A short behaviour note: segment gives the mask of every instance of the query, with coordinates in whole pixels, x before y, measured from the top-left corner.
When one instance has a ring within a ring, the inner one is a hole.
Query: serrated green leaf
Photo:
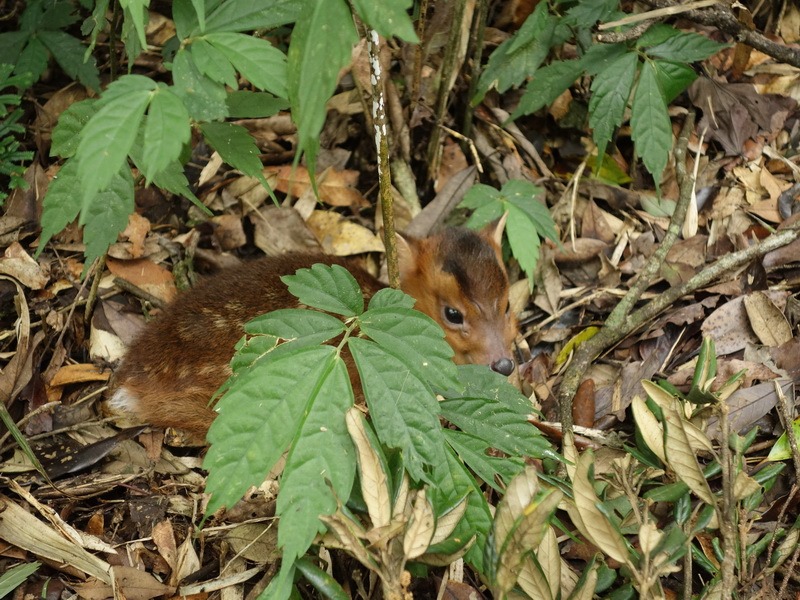
[[[328,312],[348,317],[357,316],[364,312],[364,300],[359,284],[352,275],[343,266],[315,264],[309,269],[301,269],[294,275],[285,276],[280,278],[287,286],[290,293],[299,299],[302,304]]]
[[[385,350],[401,360],[420,380],[441,388],[457,385],[456,368],[452,360],[453,350],[444,339],[444,332],[433,319],[416,310],[404,308],[393,307],[391,308],[372,308],[363,314],[359,320],[361,331],[377,343]]]
[[[177,38],[182,41],[187,39],[193,34],[193,29],[198,28],[194,33],[200,33],[198,15],[194,5],[194,0],[174,0],[172,4],[172,17],[175,25]]]
[[[537,230],[526,213],[510,202],[506,207],[509,215],[506,223],[505,230],[513,253],[532,285],[534,277],[535,268],[538,261],[540,241]]]
[[[256,3],[231,1],[219,3],[207,16],[206,31],[210,32],[233,31],[251,31],[257,29],[269,29],[296,21],[306,3],[302,0],[263,0]]]
[[[628,53],[616,59],[605,69],[597,73],[591,85],[592,95],[589,105],[589,124],[593,131],[593,139],[598,148],[598,156],[602,157],[608,144],[617,128],[621,125],[630,94],[632,89],[639,63],[636,53]]]
[[[579,2],[573,6],[566,12],[565,19],[571,24],[580,29],[591,28],[598,22],[611,20],[613,16],[618,11],[619,3],[617,0],[595,0],[591,2]]]
[[[287,457],[277,503],[277,514],[280,518],[278,540],[289,560],[302,556],[310,546],[316,534],[325,530],[319,516],[332,514],[337,509],[337,500],[342,501],[349,496],[355,477],[356,470],[355,449],[346,427],[345,414],[355,401],[346,366],[339,357],[332,358],[332,370],[320,382],[320,392],[309,398],[305,411]]]
[[[200,73],[187,48],[177,51],[172,64],[173,73],[174,91],[183,101],[192,119],[201,122],[206,122],[222,120],[228,116],[226,100],[227,94],[225,87]]]
[[[153,180],[153,184],[157,187],[177,195],[188,199],[202,211],[208,215],[212,214],[209,208],[204,205],[195,195],[191,190],[182,165],[177,161],[173,161],[165,169],[154,175]],[[134,163],[138,162],[134,159]]]
[[[9,569],[0,576],[0,598],[15,590],[31,575],[36,572],[41,565],[39,561],[26,564],[20,564]]]
[[[222,52],[202,38],[196,38],[188,48],[195,65],[200,73],[205,76],[216,82],[221,83],[235,90],[239,87],[234,67],[231,62]]]
[[[51,237],[61,231],[71,222],[77,218],[82,205],[81,195],[82,191],[81,181],[78,175],[78,165],[75,159],[70,159],[63,165],[58,173],[50,183],[43,204],[43,213],[41,219],[42,230],[39,245],[36,252],[37,258]]]
[[[96,99],[87,99],[71,104],[60,116],[57,124],[52,133],[51,157],[57,155],[66,158],[72,157],[77,149],[80,133],[85,125],[96,111]]]
[[[209,472],[206,490],[212,494],[208,508],[209,514],[222,506],[232,506],[251,485],[258,485],[297,435],[309,402],[317,399],[324,383],[333,370],[333,364],[337,360],[335,348],[328,346],[298,347],[273,358],[268,354],[257,360],[249,371],[238,376],[216,407],[219,413],[207,434],[211,445],[203,465]]]
[[[515,475],[523,469],[525,464],[520,457],[502,457],[494,456],[488,452],[493,446],[482,439],[462,432],[445,428],[444,433],[447,441],[460,458],[476,475],[499,493],[504,493],[505,487]]]
[[[56,61],[70,78],[76,79],[84,85],[96,91],[100,91],[99,73],[93,56],[89,55],[85,58],[85,48],[80,40],[62,31],[40,31],[39,37],[43,43],[54,57]]]
[[[526,90],[511,118],[515,119],[523,115],[530,114],[553,102],[574,83],[583,71],[582,61],[578,60],[558,61],[536,70],[534,76],[526,86]]]
[[[491,55],[478,83],[476,97],[471,100],[472,105],[477,105],[489,89],[495,88],[501,93],[507,91],[511,86],[520,84],[528,77],[534,74],[548,55],[554,36],[557,21],[548,11],[548,3],[539,3],[532,14],[528,17],[519,30],[508,40],[499,45]]]
[[[27,42],[15,62],[15,73],[19,74],[26,73],[30,73],[34,80],[38,80],[47,68],[48,64],[49,54],[46,48],[38,38],[31,38]]]
[[[378,291],[370,300],[369,305],[369,310],[387,308],[413,308],[416,301],[410,296],[404,293],[400,290],[390,288],[386,288]]]
[[[141,167],[148,183],[152,180],[155,175],[168,167],[171,163],[179,158],[184,145],[189,141],[191,134],[188,111],[182,101],[168,88],[161,86],[152,96],[144,128],[144,143]]]
[[[287,74],[286,67],[286,56],[266,40],[238,33],[209,33],[204,37],[207,41],[223,54],[246,79],[259,89],[267,91],[285,99],[288,95],[286,85]]]
[[[309,171],[313,172],[319,145],[319,135],[327,113],[326,104],[336,87],[339,71],[350,62],[352,46],[359,40],[348,5],[342,0],[327,0],[323,2],[304,2],[302,13],[294,28],[288,54],[288,92],[292,107],[292,117],[298,128],[297,161],[304,152],[309,166]]]
[[[134,184],[130,169],[125,165],[112,179],[108,186],[93,197],[88,205],[82,208],[80,222],[84,225],[83,238],[85,249],[84,253],[86,258],[84,273],[96,258],[105,254],[110,244],[116,242],[119,233],[123,231],[127,225],[129,216],[134,210]]]
[[[407,470],[414,480],[430,481],[424,467],[436,464],[444,460],[445,445],[438,417],[438,403],[426,385],[413,375],[403,362],[381,349],[375,343],[352,337],[348,343],[359,372],[367,403],[377,433],[383,444],[402,451]]]
[[[659,84],[655,68],[652,63],[648,61],[643,64],[637,88],[633,100],[631,112],[631,120],[632,138],[647,170],[651,173],[658,189],[672,146],[672,128],[663,91]]]
[[[19,57],[29,37],[27,32],[23,31],[13,31],[0,33],[0,64],[17,65]]]
[[[474,536],[476,539],[465,558],[479,573],[485,573],[484,567],[483,554],[492,520],[490,509],[486,500],[474,477],[466,469],[463,463],[455,454],[449,446],[445,453],[446,459],[434,466],[433,475],[436,485],[429,489],[429,497],[438,515],[445,509],[454,506],[463,498],[467,497],[467,511],[452,533],[448,541],[429,547],[428,552],[450,553],[460,548]]]
[[[300,342],[306,345],[318,345],[344,333],[346,329],[341,320],[328,314],[311,310],[301,309],[282,309],[259,316],[245,324],[245,333],[252,335],[270,335],[287,341]]]
[[[656,74],[660,85],[665,95],[665,101],[669,104],[693,82],[697,77],[697,73],[690,67],[684,64],[661,60],[658,60],[653,63],[656,70]]]
[[[467,208],[473,210],[478,209],[488,204],[502,201],[502,195],[499,190],[485,184],[476,184],[467,191],[459,207]]]
[[[450,390],[439,390],[447,399],[468,398],[487,398],[503,404],[507,408],[522,416],[528,416],[532,410],[531,402],[520,393],[518,389],[509,383],[508,378],[495,372],[483,365],[458,365],[459,388]]]
[[[412,43],[418,43],[418,39],[412,23],[407,11],[412,4],[412,0],[353,0],[353,6],[355,10],[368,26],[375,30],[381,35],[387,38],[395,36]]]
[[[267,185],[262,173],[263,166],[259,157],[260,152],[249,132],[242,126],[226,122],[213,122],[201,124],[201,130],[211,145],[220,155],[224,161],[249,176],[258,178],[263,185]]]
[[[83,185],[84,206],[86,207],[97,192],[105,189],[125,162],[138,132],[138,128],[150,99],[155,82],[143,77],[135,80],[142,85],[124,96],[117,96],[102,105],[83,128],[76,154],[79,176]],[[118,80],[128,84],[133,81],[127,78],[133,76],[126,76]],[[113,89],[114,83],[108,89]]]
[[[654,46],[647,48],[646,52],[649,56],[671,61],[689,63],[703,60],[729,46],[719,43],[700,34],[689,32],[676,32],[675,34]]]
[[[290,108],[290,103],[285,99],[276,97],[270,94],[262,92],[254,92],[243,90],[238,90],[227,95],[227,102],[228,110],[231,117],[236,118],[262,118],[274,115],[281,111]]]

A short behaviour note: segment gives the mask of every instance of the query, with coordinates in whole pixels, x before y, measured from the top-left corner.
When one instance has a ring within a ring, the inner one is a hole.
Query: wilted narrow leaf
[[[424,489],[417,491],[413,503],[413,508],[411,516],[407,526],[403,541],[403,546],[404,554],[407,559],[413,559],[419,557],[426,551],[430,544],[434,534],[435,527],[433,510],[427,498]]]
[[[392,514],[387,478],[377,454],[371,445],[366,433],[362,415],[359,410],[354,407],[347,412],[346,418],[347,428],[356,448],[362,495],[367,507],[373,528],[380,528],[389,524]]]
[[[465,514],[468,504],[466,496],[462,501],[457,504],[454,508],[438,517],[435,532],[433,537],[429,543],[432,545],[442,542],[450,536]]]
[[[666,462],[666,456],[664,446],[664,434],[663,429],[658,420],[649,409],[645,401],[637,394],[632,400],[631,405],[635,421],[643,440],[651,451],[664,463]]]
[[[680,408],[676,399],[671,407],[663,407],[666,424],[666,464],[672,468],[680,479],[700,498],[709,504],[715,505],[716,499],[711,491],[699,465],[693,448],[687,435],[684,421],[679,412]]]
[[[597,507],[599,500],[595,493],[592,481],[589,476],[590,468],[594,461],[594,452],[586,451],[578,459],[573,480],[574,508],[567,508],[571,516],[577,512],[577,520],[573,518],[580,531],[595,545],[614,559],[624,564],[630,564],[627,547],[624,539],[619,531]]]

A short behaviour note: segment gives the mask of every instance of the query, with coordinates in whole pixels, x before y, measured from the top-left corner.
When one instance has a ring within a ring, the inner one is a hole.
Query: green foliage
[[[466,194],[460,206],[473,210],[467,225],[473,228],[480,228],[508,213],[505,231],[513,254],[533,286],[533,276],[538,258],[541,238],[546,238],[558,243],[558,237],[553,220],[545,204],[537,199],[543,192],[541,188],[529,182],[521,180],[510,180],[499,190],[483,184],[474,185]]]
[[[540,3],[519,30],[493,52],[481,76],[473,103],[479,102],[490,88],[502,92],[513,86],[525,85],[525,91],[512,118],[531,113],[552,102],[585,74],[593,77],[589,102],[589,122],[598,151],[598,170],[606,149],[629,109],[632,136],[637,153],[658,187],[672,147],[672,132],[667,105],[697,77],[689,63],[703,60],[726,47],[699,34],[683,32],[664,24],[654,25],[637,40],[602,45],[591,43],[591,31],[597,21],[615,19],[617,2],[606,0],[602,2],[580,2],[561,15],[548,13],[548,3]],[[550,50],[561,45],[571,36],[580,52],[578,59],[556,60],[544,65]]]
[[[17,123],[22,115],[22,110],[17,108],[21,101],[21,95],[12,93],[0,94],[0,176],[10,178],[9,189],[27,188],[27,182],[23,179],[24,167],[19,163],[33,159],[33,152],[20,150],[20,144],[17,137],[25,133],[24,127]],[[0,64],[0,90],[12,87],[27,87],[30,83],[28,76],[10,76],[12,71],[13,67],[7,64]],[[8,195],[5,191],[0,190],[0,206],[4,202]]]
[[[83,102],[65,112],[53,134],[53,153],[76,163],[62,169],[60,180],[45,196],[41,250],[46,242],[76,217],[94,232],[91,241],[83,231],[89,259],[101,255],[124,227],[131,209],[129,178],[121,173],[135,165],[147,183],[188,198],[207,211],[190,190],[181,165],[194,121],[213,149],[230,165],[266,185],[255,142],[244,128],[224,121],[230,117],[266,117],[290,106],[298,129],[298,161],[304,152],[313,171],[328,99],[334,91],[340,70],[349,62],[353,46],[358,40],[349,6],[344,0],[317,3],[298,0],[272,0],[255,4],[230,0],[217,1],[179,0],[172,4],[177,37],[165,46],[165,63],[172,73],[172,85],[140,75],[124,75],[110,84],[97,101]],[[45,47],[49,47],[67,73],[92,87],[98,87],[96,69],[90,82],[87,65],[78,69],[75,57],[90,54],[69,45],[71,39],[59,30],[78,20],[68,3],[45,4],[42,0],[28,4],[20,31],[0,35],[0,58],[38,76],[47,65]],[[362,0],[353,5],[365,22],[384,34],[415,40],[414,29],[406,12],[410,0],[396,0],[390,3]],[[139,0],[123,2],[122,37],[130,62],[145,45],[146,2]],[[295,22],[288,55],[265,39],[242,33],[256,29],[267,29]],[[103,14],[108,2],[99,2],[84,27],[93,45],[105,24]],[[239,90],[240,80],[245,80],[251,89]]]
[[[31,575],[36,572],[41,565],[39,562],[33,562],[31,563],[18,565],[12,568],[0,575],[0,599],[15,590]]]
[[[430,484],[433,510],[442,515],[467,497],[466,511],[450,541],[436,547],[451,552],[476,535],[475,549],[467,555],[480,563],[491,522],[488,506],[467,466],[496,484],[506,483],[523,468],[522,456],[555,456],[549,444],[526,422],[532,406],[505,379],[483,367],[453,365],[452,351],[435,321],[411,308],[412,299],[397,290],[380,290],[365,307],[357,281],[343,267],[316,265],[283,279],[302,304],[317,310],[285,309],[252,320],[231,364],[233,372],[216,407],[219,414],[207,435],[211,445],[204,464],[208,470],[209,512],[236,502],[250,485],[258,485],[286,452],[277,509],[281,519],[278,538],[283,550],[284,570],[273,591],[284,589],[294,560],[302,556],[323,527],[320,517],[333,514],[350,495],[356,476],[356,454],[345,419],[357,396],[365,399],[384,464],[400,465],[389,488],[397,490],[405,471],[416,485]],[[504,452],[506,457],[488,460],[484,452],[492,447]],[[355,364],[359,386],[354,390],[348,370]],[[442,429],[441,416],[459,427],[459,431]],[[440,393],[446,400],[438,402],[435,395]]]
[[[14,65],[13,73],[19,75],[28,74],[33,82],[38,80],[46,70],[51,56],[68,76],[99,92],[100,86],[99,75],[92,55],[85,56],[85,49],[80,40],[62,31],[79,20],[72,2],[49,2],[45,0],[34,0],[27,3],[20,20],[20,31],[0,33],[0,62]]]

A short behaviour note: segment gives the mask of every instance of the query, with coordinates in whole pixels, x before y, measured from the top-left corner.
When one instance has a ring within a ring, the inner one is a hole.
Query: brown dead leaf
[[[230,251],[244,246],[247,242],[247,238],[243,228],[241,218],[236,215],[230,214],[224,214],[213,217],[210,221],[214,224],[213,237],[220,249],[224,251]]]
[[[125,280],[142,289],[165,302],[170,302],[178,293],[171,273],[165,268],[152,262],[148,259],[139,259],[124,261],[108,257],[106,265],[113,275]]]
[[[763,345],[772,347],[779,346],[789,341],[792,337],[792,330],[782,310],[779,310],[776,306],[763,292],[756,291],[744,297],[744,306],[752,329]]]
[[[130,258],[140,258],[144,255],[146,235],[151,231],[150,222],[151,221],[135,212],[129,216],[128,223],[124,231],[120,235],[120,239],[127,240],[127,248]]]
[[[43,150],[49,147],[51,139],[51,133],[62,113],[74,103],[84,100],[88,96],[86,88],[76,83],[72,83],[55,92],[37,111],[32,131],[36,131],[39,138],[39,142],[38,147]]]
[[[22,247],[18,242],[13,242],[5,251],[3,257],[0,258],[0,274],[8,275],[16,279],[24,286],[30,289],[37,290],[44,288],[49,278],[42,268]]]
[[[127,600],[149,600],[155,597],[174,593],[175,588],[160,583],[150,574],[132,567],[117,565],[113,569],[117,589],[123,598]],[[96,580],[91,580],[85,583],[75,585],[75,589],[81,597],[90,600],[105,600],[114,596],[111,586]]]
[[[701,328],[704,336],[711,337],[714,341],[717,354],[722,355],[729,354],[741,350],[749,344],[758,344],[759,340],[752,331],[744,304],[744,297],[737,297],[729,301],[717,309],[706,319]],[[785,307],[786,299],[789,293],[783,291],[771,290],[764,293],[781,310]]]
[[[741,432],[749,430],[755,423],[774,408],[777,403],[777,397],[773,380],[749,387],[737,390],[726,401],[729,411],[730,430],[734,432]],[[707,435],[718,439],[720,432],[718,418],[714,417],[708,420]],[[791,395],[792,383],[787,381],[781,381],[780,386],[784,394]]]
[[[170,578],[170,584],[175,585],[178,581],[173,581],[177,560],[177,546],[173,528],[170,520],[166,519],[156,523],[153,527],[152,536],[154,542],[159,553],[169,567],[173,577]]]
[[[313,211],[306,223],[319,241],[325,253],[334,256],[348,256],[368,252],[384,252],[384,247],[380,237],[361,225],[345,220],[340,214],[324,211]]]
[[[445,139],[442,151],[442,155],[436,179],[434,183],[434,190],[438,193],[454,175],[464,170],[469,166],[465,156],[459,144],[449,137]]]
[[[368,202],[355,187],[358,181],[359,173],[353,170],[335,170],[330,167],[317,176],[317,187],[320,200],[332,206],[359,208],[369,206]],[[301,197],[311,189],[311,182],[308,170],[301,166],[285,166],[265,169],[265,174],[278,174],[275,189],[295,197]]]
[[[256,212],[251,212],[248,217],[254,228],[254,244],[269,256],[279,256],[288,252],[321,253],[322,249],[316,238],[300,215],[294,208],[286,207],[279,207],[269,204],[264,206]]]
[[[97,381],[107,381],[110,375],[109,371],[102,372],[95,364],[70,364],[62,367],[58,370],[50,382],[50,386],[61,386],[78,383]]]

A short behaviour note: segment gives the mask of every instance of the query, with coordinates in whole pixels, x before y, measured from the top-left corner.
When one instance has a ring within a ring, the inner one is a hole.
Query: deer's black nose
[[[495,361],[491,364],[491,369],[505,376],[509,376],[513,371],[515,366],[514,361],[508,358],[502,358]]]

